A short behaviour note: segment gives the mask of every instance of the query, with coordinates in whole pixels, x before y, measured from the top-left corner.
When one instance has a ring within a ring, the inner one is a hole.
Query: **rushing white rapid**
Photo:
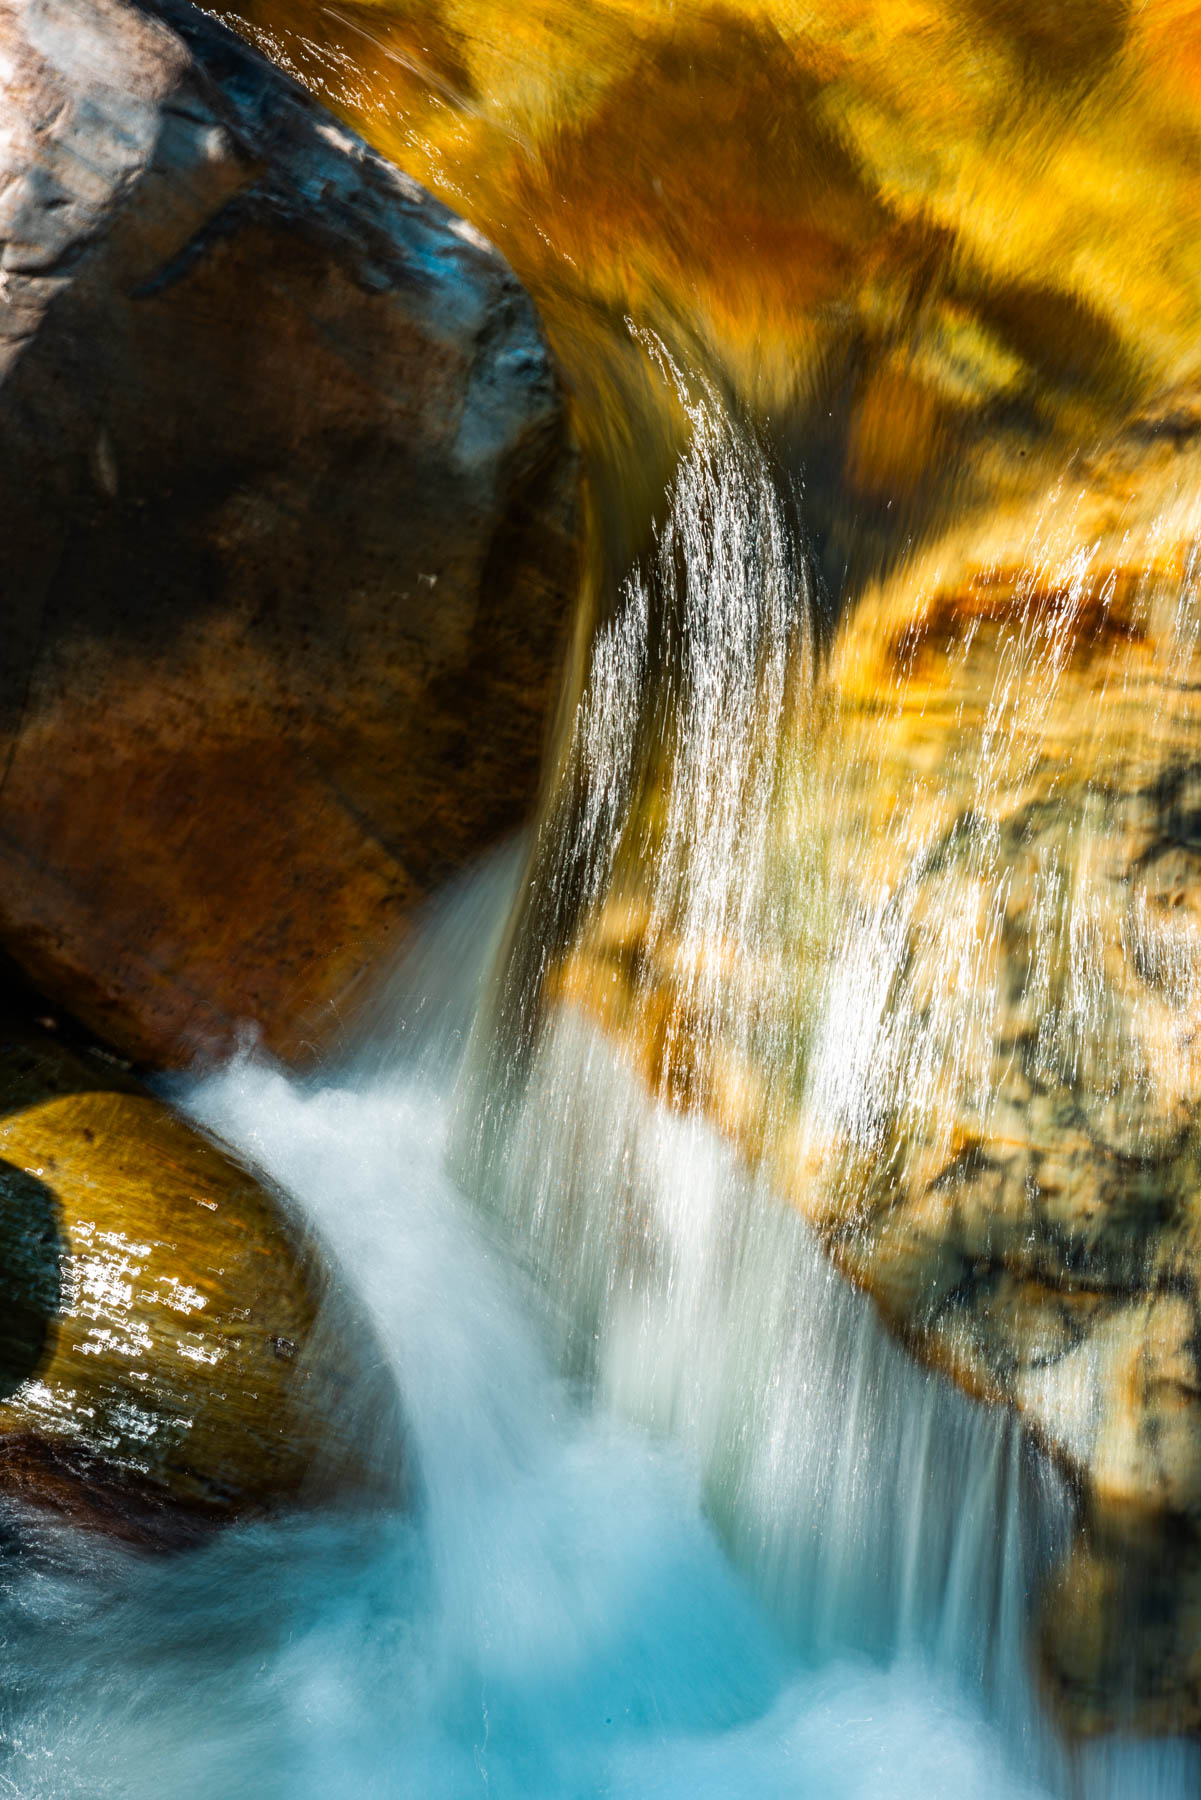
[[[1003,1421],[916,1370],[876,1327],[867,1304],[840,1287],[788,1217],[752,1191],[718,1136],[650,1105],[596,1040],[568,1031],[552,1055],[578,1082],[579,1112],[525,1148],[527,1174],[559,1190],[577,1230],[577,1291],[554,1294],[535,1284],[450,1178],[458,1042],[482,942],[501,917],[494,876],[450,906],[406,985],[404,1051],[307,1086],[248,1058],[192,1088],[189,1109],[292,1192],[364,1299],[406,1401],[418,1501],[406,1516],[304,1520],[230,1531],[201,1552],[162,1562],[51,1539],[32,1570],[28,1543],[4,1563],[1,1790],[35,1800],[318,1800],[503,1796],[515,1800],[760,1800],[1061,1794],[1177,1796],[1195,1791],[1196,1766],[1179,1746],[1106,1749],[1072,1769],[1037,1723],[1024,1672],[1022,1613],[1067,1524],[1060,1494]],[[654,1266],[606,1278],[615,1194],[628,1192],[631,1164],[661,1234]],[[557,1370],[570,1319],[587,1321],[592,1381],[566,1382]]]
[[[659,1105],[594,1028],[566,1009],[538,1036],[502,1097],[487,1045],[501,945],[527,865],[515,853],[447,899],[396,979],[378,997],[358,1051],[308,1084],[248,1055],[182,1093],[191,1115],[271,1175],[309,1219],[369,1314],[405,1405],[414,1504],[397,1516],[313,1517],[228,1531],[202,1551],[160,1562],[55,1535],[0,1552],[0,1790],[32,1800],[587,1800],[1031,1800],[1183,1800],[1201,1789],[1201,1765],[1190,1746],[1107,1744],[1069,1755],[1040,1716],[1027,1631],[1045,1576],[1068,1545],[1074,1521],[1066,1488],[1000,1411],[982,1409],[911,1361],[817,1251],[802,1221],[753,1178],[708,1123]],[[679,480],[659,564],[662,583],[677,580],[673,768],[654,897],[679,937],[699,1018],[727,1004],[702,949],[716,935],[768,955],[774,942],[764,832],[773,776],[749,720],[781,713],[804,588],[762,469],[736,461],[698,413],[698,451]],[[573,869],[586,907],[603,889],[631,803],[637,697],[648,684],[648,594],[637,582],[599,648],[577,735],[584,793],[555,880]],[[747,1031],[782,1030],[762,1007]]]

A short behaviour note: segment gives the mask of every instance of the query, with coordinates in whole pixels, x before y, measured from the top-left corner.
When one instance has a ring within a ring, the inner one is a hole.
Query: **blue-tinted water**
[[[1190,1793],[1188,1756],[1173,1747],[1135,1751],[1133,1768],[1093,1760],[1082,1788],[1038,1721],[1022,1675],[1024,1590],[1064,1529],[1058,1484],[1034,1470],[1008,1426],[912,1368],[797,1237],[765,1239],[774,1276],[759,1295],[757,1327],[779,1367],[764,1396],[754,1362],[734,1355],[751,1281],[765,1275],[752,1252],[709,1293],[700,1239],[693,1271],[594,1318],[597,1354],[589,1385],[568,1386],[557,1372],[567,1310],[505,1241],[505,1199],[484,1220],[447,1173],[457,1123],[454,1072],[441,1057],[423,1071],[419,1059],[306,1087],[249,1060],[207,1078],[188,1095],[195,1115],[273,1173],[314,1221],[368,1306],[405,1397],[418,1501],[404,1516],[294,1521],[231,1531],[196,1554],[161,1561],[55,1534],[5,1564],[2,1791],[43,1800],[225,1800],[512,1797],[517,1800],[906,1797]],[[674,1168],[711,1230],[742,1176],[713,1135],[656,1113],[594,1043],[592,1075],[577,1065],[581,1118],[598,1104],[610,1114],[609,1151],[643,1158],[667,1216]],[[569,1146],[546,1125],[543,1173],[570,1148],[577,1185],[588,1153],[599,1214],[613,1173],[576,1121]],[[780,1294],[801,1282],[804,1305],[780,1310]]]
[[[35,1796],[528,1796],[1014,1794],[1030,1792],[970,1697],[908,1658],[892,1665],[844,1656],[814,1670],[788,1646],[707,1525],[689,1455],[578,1404],[547,1366],[517,1279],[474,1224],[439,1165],[444,1110],[421,1088],[301,1093],[276,1074],[243,1068],[211,1081],[194,1096],[198,1110],[290,1183],[355,1265],[405,1391],[423,1493],[416,1517],[353,1523],[314,1522],[236,1532],[195,1556],[161,1565],[95,1549],[85,1573],[70,1558],[14,1580],[8,1601],[9,1753],[2,1774],[13,1792]]]

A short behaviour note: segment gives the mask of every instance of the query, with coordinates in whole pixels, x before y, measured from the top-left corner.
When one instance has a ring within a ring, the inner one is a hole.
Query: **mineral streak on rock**
[[[227,1046],[248,1019],[274,1049],[295,1058],[337,1036],[337,1003],[360,972],[400,939],[415,902],[523,818],[534,795],[576,579],[576,470],[557,382],[530,301],[487,242],[217,23],[180,0],[0,0],[0,602],[7,636],[0,680],[0,938],[47,993],[131,1055],[160,1063]]]

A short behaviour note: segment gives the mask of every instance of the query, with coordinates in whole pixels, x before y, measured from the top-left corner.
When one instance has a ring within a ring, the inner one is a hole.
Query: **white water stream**
[[[446,1172],[456,1087],[445,1034],[412,1028],[415,1016],[460,1017],[447,991],[408,1012],[410,1054],[309,1087],[247,1060],[192,1089],[193,1114],[267,1169],[298,1199],[362,1294],[406,1399],[420,1496],[408,1517],[293,1522],[230,1531],[201,1552],[160,1562],[89,1544],[87,1562],[49,1551],[37,1574],[14,1560],[3,1601],[5,1752],[0,1789],[35,1800],[275,1800],[451,1800],[476,1794],[522,1800],[938,1799],[1064,1794],[1178,1796],[1196,1791],[1190,1753],[1173,1746],[1104,1749],[1073,1774],[1030,1708],[1021,1638],[1026,1599],[1067,1524],[1055,1482],[1039,1472],[1006,1422],[923,1375],[879,1331],[866,1303],[840,1286],[783,1210],[755,1194],[716,1135],[649,1106],[598,1042],[568,1031],[552,1055],[578,1084],[579,1115],[545,1137],[542,1178],[595,1203],[596,1232],[580,1239],[579,1287],[609,1288],[595,1319],[595,1387],[566,1384],[555,1355],[582,1295],[539,1292]],[[671,1251],[671,1278],[606,1284],[600,1271],[614,1165],[633,1164]],[[462,969],[495,914],[493,880],[449,910],[425,968]]]
[[[199,1553],[157,1562],[88,1541],[85,1556],[53,1536],[32,1566],[28,1547],[1,1562],[0,1790],[36,1800],[452,1800],[472,1795],[504,1800],[1008,1800],[1031,1795],[1178,1800],[1201,1789],[1201,1768],[1189,1746],[1103,1744],[1071,1758],[1042,1719],[1029,1674],[1028,1623],[1043,1575],[1068,1543],[1073,1517],[1063,1486],[1001,1413],[980,1408],[909,1360],[816,1250],[799,1218],[758,1185],[707,1123],[660,1108],[593,1028],[567,1012],[538,1041],[494,1149],[460,1191],[481,1094],[471,1027],[491,985],[518,878],[510,858],[446,901],[398,980],[376,1002],[371,1047],[307,1085],[249,1057],[192,1085],[187,1108],[290,1192],[362,1298],[405,1401],[416,1503],[400,1517],[314,1518],[229,1531]],[[687,942],[764,932],[761,838],[765,800],[746,715],[781,678],[792,575],[776,516],[711,441],[680,490],[667,560],[690,571],[682,608],[706,625],[684,648],[682,724],[659,894]],[[595,710],[582,723],[596,782],[580,864],[598,893],[623,814],[615,714]],[[640,654],[636,602],[609,641],[613,708],[625,706]],[[754,545],[737,536],[747,505],[758,519]]]

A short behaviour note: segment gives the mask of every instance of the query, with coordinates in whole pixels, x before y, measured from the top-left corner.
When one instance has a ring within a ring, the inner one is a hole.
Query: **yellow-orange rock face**
[[[48,993],[133,1056],[163,1063],[228,1045],[244,1020],[290,1058],[338,1034],[338,1002],[359,973],[399,940],[415,902],[523,818],[535,791],[576,577],[576,472],[555,377],[531,306],[503,261],[483,240],[222,28],[187,6],[5,0],[0,9],[0,517],[0,599],[7,637],[0,682],[0,937]]]
[[[585,1007],[628,1044],[653,1087],[673,1104],[702,1107],[775,1174],[852,1277],[912,1345],[978,1393],[1012,1403],[1081,1470],[1106,1506],[1201,1517],[1201,1149],[1195,1007],[1201,980],[1197,768],[1198,609],[1191,546],[1201,461],[1195,450],[1147,446],[1136,433],[1040,504],[946,538],[923,560],[871,591],[844,622],[813,695],[779,745],[770,821],[770,886],[752,899],[750,936],[702,947],[711,980],[697,981],[698,945],[682,946],[655,890],[657,783],[671,781],[670,761],[646,771],[642,828],[629,833],[608,894],[551,976],[550,993]]]
[[[598,463],[616,471],[604,494],[609,528],[633,542],[671,472],[673,439],[627,323],[656,332],[685,366],[702,366],[804,464],[807,508],[832,583],[1015,491],[1030,492],[1030,468],[1049,447],[1053,466],[1161,389],[1197,379],[1201,268],[1198,258],[1201,29],[1194,9],[1175,0],[1048,5],[1036,0],[690,0],[688,7],[632,0],[341,0],[224,0],[218,9],[499,245],[533,295],[579,402],[579,430]]]
[[[1191,1727],[1201,1716],[1201,1684],[1187,1647],[1196,1583],[1161,1625],[1172,1666],[1154,1665],[1135,1700],[1121,1688],[1127,1613],[1148,1645],[1153,1623],[1126,1568],[1195,1556],[1201,1517],[1201,1076],[1196,1023],[1201,983],[1201,617],[1195,559],[1201,455],[1159,416],[1140,416],[1100,454],[1026,507],[967,522],[850,608],[811,687],[797,662],[798,699],[747,728],[765,773],[735,839],[750,885],[706,911],[704,883],[719,881],[704,811],[725,780],[719,744],[692,811],[666,739],[636,767],[633,803],[604,893],[550,972],[543,1000],[582,1008],[620,1042],[659,1098],[710,1117],[806,1216],[838,1267],[867,1292],[911,1350],[982,1398],[1011,1406],[1078,1476],[1094,1533],[1062,1576],[1065,1614],[1049,1624],[1044,1662],[1065,1718],[1083,1732],[1127,1721],[1155,1730]],[[734,793],[753,793],[740,764],[729,771]]]

